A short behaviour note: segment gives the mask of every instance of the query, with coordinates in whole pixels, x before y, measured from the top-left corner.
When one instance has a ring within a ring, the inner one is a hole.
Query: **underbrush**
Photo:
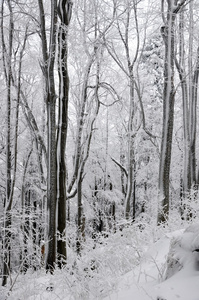
[[[46,274],[44,269],[40,269],[36,271],[30,269],[25,275],[18,273],[11,274],[14,284],[11,292],[9,284],[4,288],[0,288],[1,300],[46,300],[44,299],[80,300],[102,299],[107,295],[117,289],[118,283],[121,281],[122,275],[132,270],[138,266],[143,256],[149,245],[156,241],[167,233],[179,228],[179,224],[174,223],[166,226],[157,226],[153,224],[144,223],[140,224],[126,224],[114,233],[104,236],[100,235],[94,240],[89,236],[83,244],[81,255],[76,256],[75,247],[71,246],[75,244],[75,234],[70,235],[70,247],[68,247],[68,260],[67,264],[62,270],[56,269],[54,275]],[[47,288],[52,285],[52,289]]]

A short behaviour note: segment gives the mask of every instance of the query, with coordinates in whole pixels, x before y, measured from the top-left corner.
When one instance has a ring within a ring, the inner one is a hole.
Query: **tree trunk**
[[[82,213],[83,209],[82,200],[82,172],[81,172],[77,181],[77,241],[76,246],[77,254],[80,255],[81,253],[82,235]]]
[[[46,265],[46,269],[53,273],[54,268],[56,261],[56,246],[57,214],[57,167],[56,158],[57,160],[56,151],[56,99],[54,77],[55,46],[56,44],[56,26],[57,20],[56,1],[51,0],[51,22],[50,41],[48,62],[48,66],[47,99],[47,140],[48,150],[47,157],[48,155],[47,170],[47,194],[48,216],[48,247]]]
[[[42,0],[38,0],[40,12],[40,18],[42,42],[43,60],[43,65],[41,66],[46,82],[46,94],[48,130],[48,150],[47,185],[47,197],[49,213],[49,220],[48,237],[49,241],[46,265],[47,270],[53,271],[54,265],[56,261],[56,249],[58,253],[58,264],[60,268],[66,261],[66,242],[65,238],[66,220],[66,172],[65,155],[67,131],[68,111],[68,101],[69,83],[67,67],[67,26],[69,25],[72,11],[72,2],[68,0],[64,1],[60,0],[57,8],[57,1],[51,0],[51,25],[49,50],[48,52],[47,45],[44,11]],[[59,106],[58,127],[57,136],[56,133],[56,101],[54,77],[54,69],[56,38],[57,13],[61,21],[58,33],[58,64],[59,86]],[[56,230],[58,229],[59,237],[56,245]],[[58,215],[58,225],[56,220]]]
[[[59,237],[57,245],[58,259],[58,263],[59,267],[66,262],[66,239],[65,235],[66,225],[66,169],[65,154],[67,133],[68,113],[68,101],[69,85],[69,81],[67,67],[67,29],[63,24],[59,27],[58,40],[59,45],[58,62],[59,86],[59,114],[58,121],[57,144],[57,163],[58,171],[57,169],[58,207],[58,231]]]
[[[58,231],[59,237],[57,245],[58,259],[58,263],[59,267],[66,263],[67,256],[66,251],[66,238],[65,234],[66,226],[66,168],[65,155],[67,134],[68,120],[68,105],[69,85],[69,81],[67,65],[67,48],[68,26],[70,22],[72,11],[72,2],[68,0],[66,1],[59,1],[58,10],[58,15],[62,24],[59,26],[58,39],[58,64],[59,86],[59,112],[58,121],[57,144],[57,185],[58,191],[57,195],[58,199]]]
[[[190,110],[190,153],[191,173],[191,184],[193,189],[197,188],[196,187],[196,132],[197,112],[197,106],[198,90],[198,86],[199,66],[199,46],[197,50],[197,55],[196,66],[193,75],[193,81],[191,89],[191,93]]]
[[[11,170],[12,166],[11,161],[12,163],[11,146],[11,88],[12,70],[11,66],[13,46],[13,35],[14,27],[12,6],[10,0],[8,0],[8,6],[10,15],[9,26],[9,39],[8,52],[5,47],[3,32],[3,26],[2,29],[2,35],[3,55],[7,54],[7,58],[4,62],[7,60],[7,65],[8,66],[4,66],[4,71],[6,80],[7,92],[7,113],[6,117],[7,127],[6,152],[6,197],[4,205],[5,212],[4,217],[4,221],[3,254],[3,269],[2,284],[4,287],[7,283],[7,279],[10,271],[10,253],[11,249],[10,245],[11,241],[11,216],[12,200],[11,195],[12,191]],[[1,12],[2,10],[2,21],[1,25],[3,25],[3,7],[4,3],[2,0]],[[6,72],[6,67],[8,68]]]
[[[183,198],[182,203],[182,210],[186,210],[187,202],[186,200],[191,200],[193,193],[192,189],[196,189],[196,159],[195,155],[196,127],[196,118],[197,96],[198,81],[199,59],[199,47],[197,50],[197,56],[195,66],[193,69],[193,4],[194,3],[190,2],[190,8],[189,15],[190,13],[189,24],[189,39],[188,62],[188,68],[186,71],[185,48],[184,34],[185,26],[184,14],[183,10],[180,14],[179,29],[179,59],[175,59],[179,75],[181,85],[183,105],[183,137],[184,141],[183,162],[183,173],[182,188],[183,186],[182,194]],[[190,217],[188,212],[187,218]],[[182,215],[183,219],[186,216]]]
[[[164,78],[163,103],[163,125],[162,134],[161,149],[159,171],[159,200],[158,219],[157,217],[158,224],[167,221],[169,213],[169,194],[170,172],[171,157],[172,143],[173,132],[174,112],[175,88],[174,87],[174,64],[175,31],[175,23],[176,15],[180,8],[182,4],[181,2],[177,7],[177,0],[167,0],[168,5],[167,12],[167,18],[166,20],[163,18],[165,22],[164,26],[162,26],[161,31],[165,46]]]
[[[134,143],[133,128],[134,108],[134,79],[132,74],[131,73],[130,80],[130,103],[128,127],[128,160],[127,175],[128,173],[127,180],[127,189],[125,201],[125,218],[128,220],[130,217],[130,213],[132,208],[132,214],[134,210],[134,209],[132,205],[134,201],[133,200],[133,193],[134,183],[133,185],[134,179]]]
[[[126,186],[125,173],[123,169],[121,167],[120,170],[121,174],[120,176],[121,180],[120,178],[121,182],[121,189],[122,193],[124,196],[125,198],[126,196]],[[122,167],[123,165],[124,167],[125,157],[123,146],[123,142],[121,138],[120,143],[120,164]]]

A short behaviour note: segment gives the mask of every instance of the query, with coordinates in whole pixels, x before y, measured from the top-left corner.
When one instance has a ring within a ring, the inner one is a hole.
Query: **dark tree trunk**
[[[46,265],[46,269],[53,273],[54,268],[56,261],[56,246],[57,238],[56,240],[57,221],[57,182],[56,143],[56,99],[54,77],[54,67],[55,55],[56,35],[57,13],[56,1],[51,0],[51,22],[50,41],[47,74],[48,74],[47,79],[48,78],[46,89],[47,87],[47,134],[48,136],[47,141],[48,145],[48,149],[47,176],[47,194],[48,216],[48,247]]]
[[[159,202],[158,219],[158,223],[166,222],[168,218],[169,210],[169,195],[170,173],[172,142],[173,132],[174,110],[175,91],[174,84],[174,60],[175,56],[174,52],[175,42],[175,25],[176,13],[174,10],[174,5],[178,5],[176,0],[170,0],[168,1],[167,18],[164,25],[161,29],[162,36],[165,44],[165,51],[164,74],[164,79],[163,102],[163,124],[162,135],[161,150],[159,172]]]
[[[79,176],[77,183],[77,203],[78,207],[77,214],[77,242],[76,246],[77,250],[77,254],[80,255],[81,253],[81,247],[83,234],[82,229],[83,225],[82,220],[82,213],[83,209],[82,200],[82,171],[81,174]]]
[[[6,51],[8,52],[7,69],[6,71],[6,66],[4,66],[4,71],[6,80],[7,92],[7,113],[6,117],[7,127],[6,150],[6,196],[4,206],[5,215],[4,230],[3,253],[3,269],[2,284],[4,287],[7,283],[7,279],[10,271],[10,252],[11,248],[10,244],[11,240],[11,223],[12,193],[11,170],[12,166],[11,141],[11,88],[12,70],[11,65],[13,46],[13,34],[14,28],[13,15],[12,6],[10,0],[8,0],[8,6],[10,15],[9,26],[9,41],[8,50],[6,50],[4,42],[3,27],[2,26],[2,37],[3,51],[3,55],[5,55]],[[1,25],[3,26],[3,6],[4,4],[2,0],[1,13],[2,11],[2,20]]]
[[[51,94],[51,96],[47,105],[48,121],[48,159],[47,192],[48,217],[49,218],[48,225],[48,249],[47,256],[46,267],[52,274],[56,261],[56,244],[57,238],[56,240],[57,218],[57,180],[56,149],[56,134],[55,125],[56,127],[55,118],[55,94]]]
[[[59,112],[57,140],[57,162],[58,170],[57,174],[58,178],[58,233],[60,237],[57,244],[58,260],[59,268],[66,260],[66,241],[65,237],[66,221],[66,169],[65,154],[66,146],[68,115],[68,101],[69,85],[69,81],[67,67],[67,27],[64,27],[64,24],[62,24],[59,29],[58,40],[59,45],[58,62],[59,86]]]

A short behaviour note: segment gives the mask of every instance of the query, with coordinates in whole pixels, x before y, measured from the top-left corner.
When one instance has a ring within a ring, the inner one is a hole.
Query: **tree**
[[[10,1],[8,1],[8,6],[10,15],[9,26],[9,39],[8,52],[5,47],[3,31],[2,32],[2,42],[4,49],[3,53],[4,57],[4,71],[6,80],[7,90],[7,130],[6,153],[6,174],[7,172],[6,181],[6,198],[4,203],[5,211],[5,222],[4,226],[5,230],[4,239],[4,250],[3,277],[2,286],[6,285],[8,276],[10,269],[10,249],[11,227],[11,212],[12,204],[13,196],[12,198],[11,165],[11,87],[12,83],[11,79],[12,73],[11,65],[13,46],[13,34],[14,28],[13,15],[12,6]],[[4,3],[2,0],[2,5],[1,9],[2,13],[2,31],[3,29],[3,13]],[[7,53],[7,64],[6,66],[5,56]]]
[[[51,15],[50,32],[49,49],[47,49],[47,43],[45,21],[45,17],[43,4],[43,0],[38,0],[40,15],[41,37],[42,44],[43,64],[41,65],[46,85],[45,98],[47,110],[47,205],[49,214],[48,219],[48,247],[46,265],[47,270],[53,272],[54,267],[56,260],[56,249],[57,245],[56,232],[57,226],[56,222],[57,214],[57,171],[56,138],[56,97],[54,75],[55,54],[56,46],[56,37],[57,15],[57,8],[56,1],[51,0]]]
[[[184,5],[186,0],[178,2],[175,0],[167,0],[167,7],[166,18],[165,16],[164,7],[165,1],[163,0],[162,3],[162,16],[164,24],[161,28],[161,31],[165,46],[164,71],[164,79],[163,102],[163,127],[162,132],[161,151],[160,155],[159,176],[159,196],[158,223],[165,222],[167,221],[169,212],[169,196],[170,174],[171,157],[172,143],[173,132],[174,110],[175,95],[174,78],[175,52],[175,23],[177,14]]]
[[[127,158],[127,168],[126,172],[127,176],[127,189],[126,193],[125,202],[124,214],[127,220],[129,219],[131,214],[133,221],[135,218],[135,166],[134,140],[141,123],[140,123],[135,126],[136,122],[136,113],[137,109],[136,92],[138,97],[139,92],[135,74],[135,67],[138,57],[140,46],[139,26],[138,21],[138,1],[127,1],[117,6],[116,15],[117,15],[116,22],[116,26],[119,36],[121,42],[125,53],[124,64],[120,59],[115,47],[114,47],[112,42],[106,42],[108,52],[119,67],[124,73],[128,81],[129,91],[129,112],[127,130],[128,141]],[[135,26],[135,50],[133,54],[130,46],[130,34],[132,18],[134,18]]]
[[[40,15],[41,37],[42,44],[43,62],[41,66],[45,80],[46,86],[45,96],[47,109],[47,121],[48,125],[47,132],[48,137],[47,141],[48,145],[47,160],[47,198],[49,213],[48,244],[48,248],[46,266],[47,270],[53,271],[56,260],[56,252],[58,252],[58,263],[60,267],[66,262],[66,242],[65,238],[66,220],[66,174],[65,155],[67,132],[68,110],[68,104],[69,82],[67,67],[67,46],[68,26],[70,22],[72,11],[72,1],[60,1],[57,8],[57,1],[51,1],[51,15],[50,36],[49,47],[47,47],[47,43],[45,19],[43,2],[38,0]],[[59,99],[58,108],[59,106],[58,122],[56,118],[56,103],[55,80],[54,72],[56,51],[57,15],[59,16],[60,22],[58,33],[58,64],[59,86]],[[56,120],[58,123],[58,130],[56,130]],[[59,236],[57,241],[57,228]],[[57,221],[57,213],[58,215],[58,224]]]
[[[58,120],[57,143],[57,182],[58,214],[58,226],[57,230],[59,235],[57,245],[58,259],[58,263],[61,268],[61,264],[65,263],[67,257],[66,252],[66,238],[65,234],[66,228],[66,197],[67,199],[66,190],[66,165],[65,158],[66,144],[68,121],[68,108],[69,86],[69,81],[67,61],[67,55],[68,41],[67,43],[68,35],[68,27],[70,22],[72,11],[72,1],[60,1],[58,7],[58,15],[60,19],[61,23],[58,30],[58,63],[59,85],[59,113]]]
[[[67,187],[68,198],[72,198],[77,194],[77,253],[81,254],[81,244],[84,234],[83,230],[85,221],[85,218],[83,210],[82,195],[82,190],[83,180],[85,176],[84,172],[86,163],[89,157],[92,138],[94,130],[94,126],[100,109],[99,92],[100,87],[103,88],[100,79],[101,66],[100,65],[103,55],[103,38],[105,34],[110,28],[113,22],[112,18],[101,25],[101,21],[98,12],[100,8],[99,4],[84,0],[81,7],[82,15],[77,11],[77,18],[83,38],[81,42],[83,45],[82,55],[84,55],[85,59],[83,68],[80,72],[81,80],[79,84],[80,88],[77,98],[78,105],[77,106],[77,120],[75,142],[73,171]],[[88,20],[87,11],[94,17]]]
[[[8,35],[9,33],[8,43],[6,46],[4,28],[4,10],[5,4],[2,0],[1,11],[1,39],[3,51],[3,63],[4,75],[6,83],[7,93],[7,111],[6,118],[7,128],[6,151],[6,196],[4,200],[4,236],[3,247],[4,251],[3,260],[3,275],[2,286],[6,285],[8,276],[10,271],[11,249],[11,240],[12,234],[11,230],[12,220],[12,208],[16,178],[18,154],[18,141],[19,119],[19,111],[21,92],[21,83],[22,61],[28,35],[28,24],[27,24],[22,43],[18,40],[16,46],[14,43],[14,32],[15,34],[14,21],[13,4],[10,0],[8,1],[9,21]],[[13,95],[12,90],[13,85],[16,89],[16,107],[14,108],[12,99]],[[15,111],[14,120],[14,127],[12,127],[11,119],[13,118],[12,112],[13,108]],[[17,65],[18,70],[16,75],[12,67],[12,64]]]
[[[199,49],[198,44],[196,54],[193,50],[194,46],[194,42],[193,19],[193,2],[190,2],[188,11],[189,17],[188,21],[189,35],[188,45],[189,43],[188,52],[187,53],[185,46],[186,39],[185,38],[185,12],[182,10],[179,15],[179,54],[175,56],[175,61],[176,65],[179,75],[182,96],[183,118],[183,166],[182,187],[183,197],[182,202],[184,202],[181,209],[187,211],[186,206],[187,201],[191,201],[193,191],[196,190],[197,181],[196,177],[196,140],[197,100],[198,79],[199,65]],[[186,59],[185,54],[188,56],[188,60]],[[187,212],[187,217],[189,217],[188,211]]]

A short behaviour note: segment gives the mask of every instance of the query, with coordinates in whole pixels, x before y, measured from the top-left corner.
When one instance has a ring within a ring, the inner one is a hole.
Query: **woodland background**
[[[55,266],[63,269],[68,263],[75,267],[77,258],[111,238],[115,244],[115,251],[119,246],[118,233],[127,232],[126,239],[130,239],[131,229],[142,232],[146,227],[152,231],[174,223],[178,227],[198,219],[198,126],[197,121],[198,109],[199,40],[198,31],[199,5],[197,1],[175,0],[160,1],[132,0],[91,0],[61,1],[1,0],[0,93],[1,97],[0,116],[1,121],[0,140],[0,188],[1,256],[2,284],[6,285],[11,272],[26,272],[44,267],[53,274]],[[94,270],[98,267],[93,258],[90,268]]]

